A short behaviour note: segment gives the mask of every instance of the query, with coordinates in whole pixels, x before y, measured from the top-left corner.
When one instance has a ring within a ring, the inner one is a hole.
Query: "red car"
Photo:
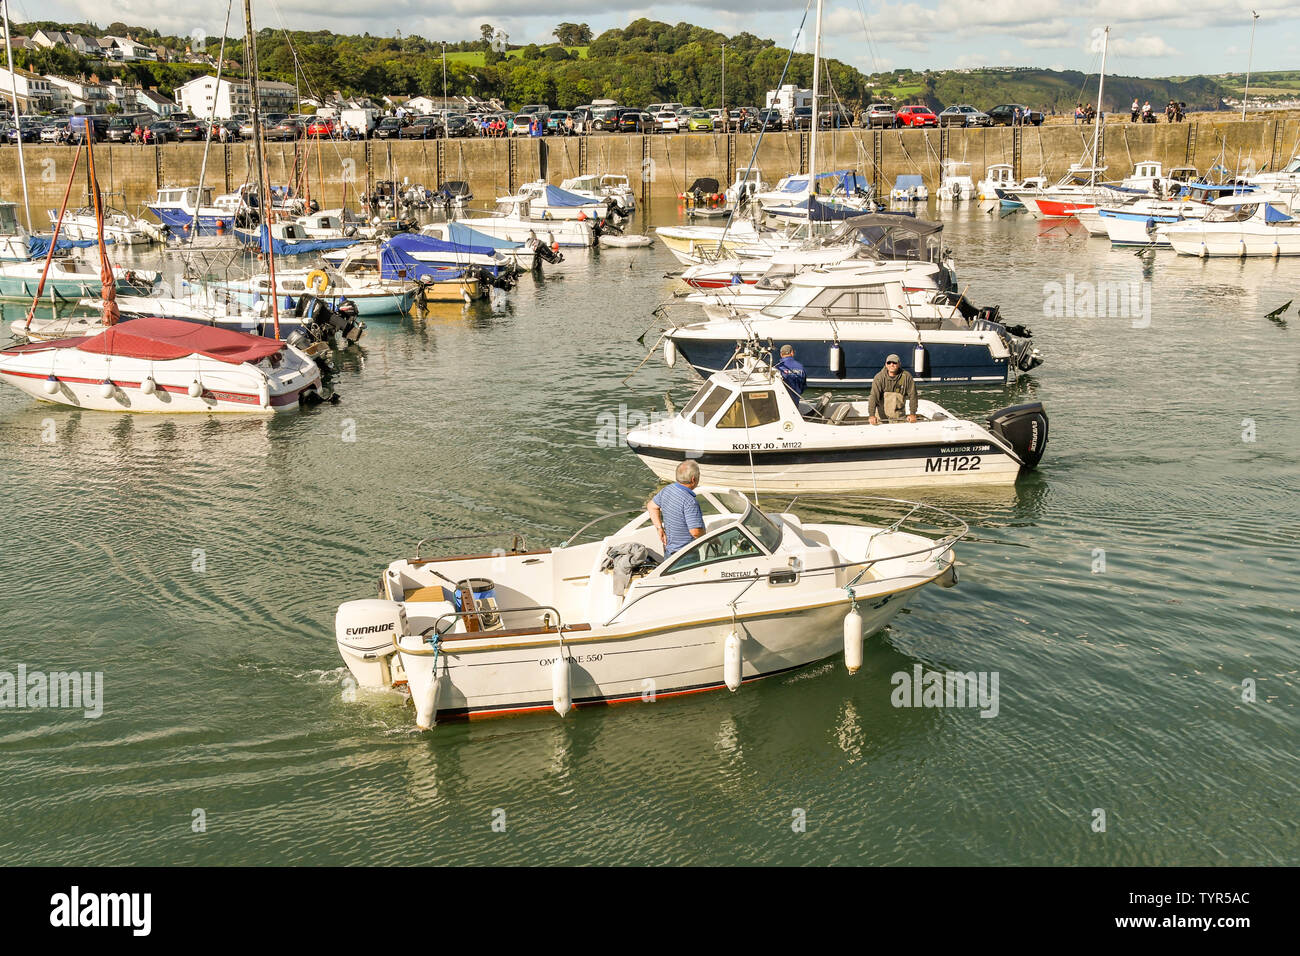
[[[938,126],[938,118],[927,106],[906,106],[896,110],[895,121],[895,127],[906,126],[911,127]]]
[[[328,119],[318,119],[313,121],[307,126],[306,134],[313,137],[326,136],[332,136],[334,132],[334,125],[332,120]]]

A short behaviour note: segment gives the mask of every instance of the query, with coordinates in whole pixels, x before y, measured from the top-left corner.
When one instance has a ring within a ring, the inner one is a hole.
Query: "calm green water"
[[[864,670],[850,678],[838,659],[740,690],[629,707],[413,730],[409,704],[389,695],[345,701],[331,621],[340,601],[371,595],[380,570],[426,535],[521,529],[536,543],[556,544],[592,516],[633,506],[655,483],[630,452],[597,445],[600,413],[663,408],[663,393],[690,394],[690,373],[653,359],[625,386],[620,383],[645,353],[635,340],[671,287],[664,250],[573,252],[541,282],[526,278],[501,309],[451,307],[431,318],[372,322],[361,353],[343,359],[337,386],[344,403],[270,421],[112,416],[39,405],[9,387],[0,391],[0,454],[8,503],[0,565],[0,669],[103,671],[104,714],[0,710],[0,861],[11,864],[545,863],[1198,864],[1300,863],[1297,586],[1300,318],[1271,322],[1263,314],[1300,294],[1296,263],[1140,259],[1068,230],[966,209],[951,215],[947,235],[971,296],[1032,327],[1047,363],[1014,388],[929,393],[972,416],[1034,396],[1047,403],[1052,435],[1042,469],[1011,491],[923,495],[970,521],[959,588],[926,590],[887,631],[868,640]],[[892,673],[928,669],[998,672],[1000,713],[892,707]],[[1045,285],[1075,281],[1150,281],[1152,319],[1043,317]],[[1255,680],[1257,700],[1243,701],[1242,680]]]

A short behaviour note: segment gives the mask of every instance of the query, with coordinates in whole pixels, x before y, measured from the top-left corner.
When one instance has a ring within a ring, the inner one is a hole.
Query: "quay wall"
[[[753,157],[758,134],[662,134],[658,135],[599,134],[583,137],[396,141],[266,143],[265,156],[272,182],[288,183],[298,165],[306,168],[310,192],[327,209],[347,199],[350,204],[376,180],[398,178],[434,187],[447,180],[468,180],[480,205],[522,183],[544,177],[552,184],[579,173],[625,173],[644,199],[677,197],[696,177],[713,177],[724,185]],[[899,174],[921,174],[931,189],[937,186],[943,157],[968,162],[977,181],[991,163],[1017,163],[1019,175],[1059,176],[1090,149],[1093,131],[1091,126],[1050,124],[1041,127],[931,130],[834,130],[824,132],[818,141],[818,169],[854,168],[887,190]],[[1180,124],[1111,122],[1104,127],[1101,152],[1112,178],[1128,175],[1136,161],[1159,160],[1167,167],[1191,164],[1203,173],[1217,162],[1228,168],[1278,169],[1300,151],[1300,114],[1283,114],[1246,120],[1192,119]],[[113,205],[136,212],[160,187],[192,185],[198,182],[204,159],[203,143],[151,146],[117,144],[95,147],[96,171]],[[46,209],[57,209],[73,170],[74,147],[30,144],[23,151],[34,228],[46,229]],[[765,135],[754,160],[769,183],[787,173],[808,168],[809,133],[783,132]],[[252,147],[242,143],[210,146],[204,178],[219,193],[233,190],[252,177]],[[0,147],[0,198],[22,203],[17,149]],[[84,153],[73,181],[71,206],[88,202],[88,173]]]

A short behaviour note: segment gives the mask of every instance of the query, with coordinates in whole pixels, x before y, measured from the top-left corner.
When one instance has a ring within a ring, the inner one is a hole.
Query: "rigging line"
[[[803,33],[809,11],[813,0],[807,0],[804,11],[792,42],[788,56],[777,85],[778,91],[782,88],[794,55],[795,47]],[[762,115],[763,119],[758,138],[754,146],[748,168],[753,168],[767,128],[767,119],[770,114],[766,109]],[[720,236],[717,249],[718,259],[722,259],[722,250],[733,218],[729,217]],[[812,135],[816,134],[816,109],[814,103]]]
[[[190,247],[200,231],[200,216],[209,150],[211,144],[213,121],[215,117],[215,104],[220,88],[225,60],[225,48],[229,31],[229,23],[234,0],[228,0],[226,18],[219,52],[218,65],[214,88],[214,103],[207,120],[207,129],[195,203],[195,213],[191,224]]]

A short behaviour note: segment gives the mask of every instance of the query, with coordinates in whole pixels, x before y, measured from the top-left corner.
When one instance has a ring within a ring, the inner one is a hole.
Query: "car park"
[[[927,106],[912,105],[902,107],[896,111],[895,120],[895,127],[915,127],[938,126],[938,117]]]
[[[1016,111],[1020,110],[1019,120],[1020,124],[1040,126],[1044,120],[1043,112],[1033,110],[1022,104],[1001,104],[988,110],[986,114],[990,117],[991,125],[1014,125],[1017,121]]]
[[[967,104],[961,104],[948,107],[938,114],[939,125],[944,127],[951,126],[974,127],[988,126],[991,122],[989,115]]]
[[[872,103],[862,115],[862,125],[867,128],[889,128],[895,125],[896,114],[894,109],[890,104],[882,103]]]

